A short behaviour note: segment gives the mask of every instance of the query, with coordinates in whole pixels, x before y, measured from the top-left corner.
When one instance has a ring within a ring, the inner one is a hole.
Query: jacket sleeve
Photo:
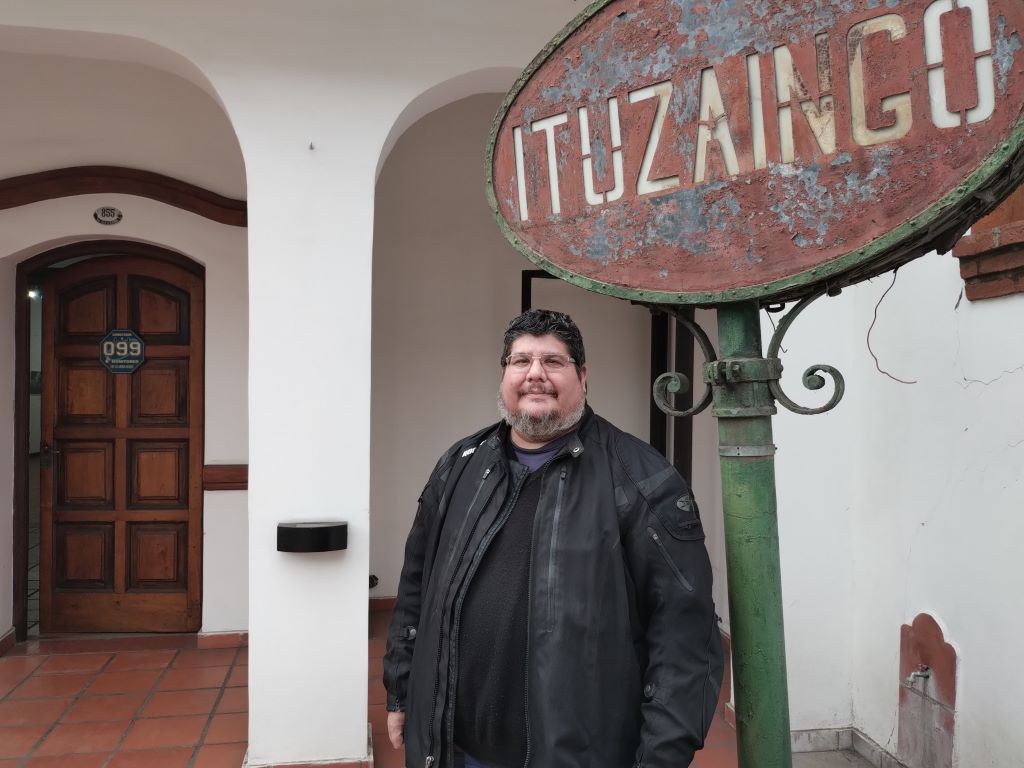
[[[723,672],[722,648],[712,596],[712,572],[704,541],[704,535],[695,501],[683,478],[652,449],[648,449],[628,467],[635,497],[623,543],[634,586],[647,657],[641,707],[641,738],[635,762],[635,768],[682,768],[690,765],[696,751],[702,747],[716,708]]]
[[[407,689],[420,613],[425,565],[433,537],[440,499],[453,457],[453,451],[448,451],[438,462],[420,497],[417,511],[406,543],[404,562],[400,578],[395,608],[389,625],[386,653],[384,659],[384,684],[387,691],[387,711],[404,711]]]

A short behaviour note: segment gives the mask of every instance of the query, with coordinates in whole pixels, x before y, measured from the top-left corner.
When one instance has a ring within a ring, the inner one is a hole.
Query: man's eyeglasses
[[[544,370],[548,372],[555,372],[562,371],[575,362],[573,358],[562,354],[552,353],[543,353],[535,355],[531,355],[524,353],[512,353],[505,360],[506,366],[514,372],[524,373],[530,369],[534,360],[539,360]]]

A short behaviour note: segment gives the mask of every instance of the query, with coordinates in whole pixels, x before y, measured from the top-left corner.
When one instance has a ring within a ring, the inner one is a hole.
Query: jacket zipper
[[[555,550],[557,545],[559,521],[563,496],[563,491],[567,470],[564,466],[561,471],[553,516],[552,527],[549,545],[548,580],[547,624],[549,629],[553,629],[554,621],[553,615],[554,611],[553,604],[555,573]]]
[[[694,592],[694,587],[685,577],[673,561],[656,531],[652,528],[648,526],[647,532],[654,542],[677,579],[684,588],[689,592]]]
[[[434,760],[434,756],[430,754],[433,750],[433,728],[435,716],[436,704],[440,683],[440,676],[436,675],[431,711],[428,727],[429,740],[428,756],[426,760],[426,768],[430,768]],[[485,471],[471,501],[456,540],[460,538],[467,522],[478,499],[495,464],[491,464]],[[442,655],[444,639],[444,631],[443,626],[439,634],[439,640],[435,668],[439,668]],[[454,581],[454,571],[444,595],[450,590]],[[463,554],[458,561],[460,565],[465,552],[463,549]],[[454,550],[449,560],[449,566],[454,556]]]
[[[525,473],[515,485],[511,496],[505,503],[505,507],[495,522],[485,535],[473,556],[464,581],[464,586],[453,609],[455,617],[450,639],[451,646],[448,681],[450,694],[447,705],[449,712],[453,715],[457,690],[456,686],[458,663],[458,633],[461,620],[461,609],[470,583],[491,542],[504,525],[516,504],[521,490],[529,473]],[[450,751],[454,749],[454,720],[450,715],[447,725],[447,746]],[[435,705],[432,709],[432,719],[436,704],[436,691],[435,693]]]

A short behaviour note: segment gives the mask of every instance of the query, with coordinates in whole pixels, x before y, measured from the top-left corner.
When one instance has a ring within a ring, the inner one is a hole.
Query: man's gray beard
[[[533,417],[522,412],[512,415],[505,404],[499,388],[497,399],[499,413],[505,422],[513,429],[524,437],[535,442],[544,442],[552,440],[568,432],[579,422],[582,417],[585,406],[585,401],[581,400],[576,408],[564,415],[550,412],[538,417]]]

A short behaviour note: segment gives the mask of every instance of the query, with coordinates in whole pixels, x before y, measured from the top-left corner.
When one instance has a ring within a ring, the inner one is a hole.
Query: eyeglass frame
[[[552,369],[555,372],[559,372],[568,368],[570,364],[579,371],[579,366],[573,357],[559,353],[553,353],[549,352],[534,354],[530,354],[523,352],[518,352],[507,355],[501,362],[503,368],[509,368],[511,365],[511,357],[521,355],[530,357],[530,364],[520,372],[524,373],[528,372],[532,367],[534,361],[539,361],[542,369],[546,372],[552,372],[544,363],[544,357],[564,358],[566,364],[561,368]]]

